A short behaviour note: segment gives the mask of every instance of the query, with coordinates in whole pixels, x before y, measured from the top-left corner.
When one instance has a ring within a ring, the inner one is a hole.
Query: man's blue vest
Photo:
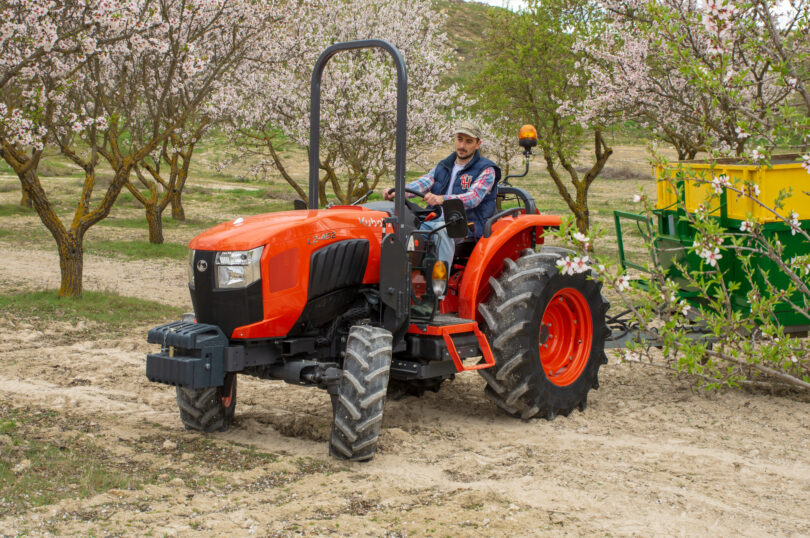
[[[469,190],[474,180],[488,167],[493,167],[495,171],[495,178],[492,187],[477,207],[466,209],[467,220],[474,223],[474,236],[479,239],[483,234],[486,220],[494,214],[496,206],[497,185],[501,177],[501,169],[491,161],[483,157],[476,151],[473,157],[457,175],[451,191],[452,194],[460,194]],[[439,162],[435,169],[434,176],[434,183],[430,190],[433,194],[444,195],[447,190],[447,184],[451,176],[457,155],[453,153],[445,159]]]

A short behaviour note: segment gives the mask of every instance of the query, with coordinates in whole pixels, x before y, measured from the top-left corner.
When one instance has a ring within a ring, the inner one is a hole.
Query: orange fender
[[[551,215],[529,215],[523,214],[516,217],[505,217],[493,223],[491,237],[480,239],[468,261],[459,290],[459,304],[458,315],[462,318],[480,320],[477,311],[478,304],[487,300],[490,292],[489,278],[499,276],[503,269],[503,262],[506,257],[516,260],[523,249],[531,247],[531,232],[536,229],[536,244],[543,244],[544,227],[560,227],[561,217]]]

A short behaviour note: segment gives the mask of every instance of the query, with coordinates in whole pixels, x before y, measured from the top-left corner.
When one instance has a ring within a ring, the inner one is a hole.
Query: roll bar
[[[329,60],[340,51],[365,48],[383,48],[393,57],[397,72],[396,146],[395,167],[395,188],[398,193],[403,193],[405,185],[405,173],[407,118],[407,73],[405,61],[401,53],[389,42],[377,39],[369,39],[334,44],[325,50],[318,59],[313,69],[311,84],[311,96],[309,162],[309,209],[317,209],[319,201],[319,157],[321,82],[324,69]],[[407,240],[402,230],[400,218],[404,211],[404,196],[397,196],[395,200],[395,211],[394,232],[403,243]]]

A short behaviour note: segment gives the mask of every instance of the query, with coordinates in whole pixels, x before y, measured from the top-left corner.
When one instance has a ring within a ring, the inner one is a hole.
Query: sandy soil
[[[156,484],[137,489],[116,489],[81,500],[68,500],[18,513],[0,513],[0,534],[210,536],[223,534],[281,536],[304,534],[484,536],[585,535],[810,535],[810,404],[797,398],[727,391],[709,397],[693,393],[686,382],[649,368],[611,363],[602,368],[600,390],[592,393],[588,410],[552,420],[519,421],[505,416],[483,397],[483,381],[473,373],[462,375],[434,395],[388,402],[378,456],[368,464],[346,464],[326,455],[331,413],[325,392],[240,376],[236,424],[226,433],[203,436],[185,432],[178,419],[173,389],[148,382],[144,375],[145,327],[133,327],[121,335],[96,334],[92,326],[18,319],[0,311],[0,402],[5,406],[56,410],[66,424],[37,432],[43,438],[90,439],[117,460],[162,472]],[[86,285],[187,306],[182,264],[112,260],[86,256]],[[0,243],[0,284],[17,287],[53,286],[59,281],[55,255],[45,251],[22,251]],[[245,460],[246,447],[273,455],[272,459]]]

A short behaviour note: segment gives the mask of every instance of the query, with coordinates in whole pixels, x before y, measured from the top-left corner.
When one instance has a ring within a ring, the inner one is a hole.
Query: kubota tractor
[[[604,351],[607,303],[600,293],[600,284],[587,274],[563,275],[555,263],[569,252],[542,246],[545,230],[559,226],[560,217],[539,214],[529,194],[504,182],[497,193],[515,199],[519,206],[500,211],[489,219],[478,242],[468,236],[468,225],[461,202],[448,199],[442,207],[448,235],[459,239],[452,268],[438,260],[435,232],[419,231],[419,223],[429,212],[399,196],[393,201],[318,209],[318,179],[321,75],[328,60],[339,51],[377,46],[392,54],[398,75],[395,189],[405,193],[405,156],[407,75],[401,54],[386,41],[368,40],[332,45],[317,60],[312,78],[309,206],[300,201],[296,210],[236,219],[212,228],[191,240],[187,274],[195,314],[149,330],[148,342],[161,345],[161,352],[147,355],[146,373],[149,380],[176,386],[180,416],[187,429],[223,432],[233,420],[237,394],[237,373],[327,389],[334,409],[329,452],[340,459],[369,460],[375,453],[387,393],[419,395],[464,371],[477,370],[486,380],[486,395],[507,413],[525,419],[537,416],[549,419],[585,407],[589,389],[598,387],[597,371],[606,360]],[[527,165],[537,134],[522,135]]]

